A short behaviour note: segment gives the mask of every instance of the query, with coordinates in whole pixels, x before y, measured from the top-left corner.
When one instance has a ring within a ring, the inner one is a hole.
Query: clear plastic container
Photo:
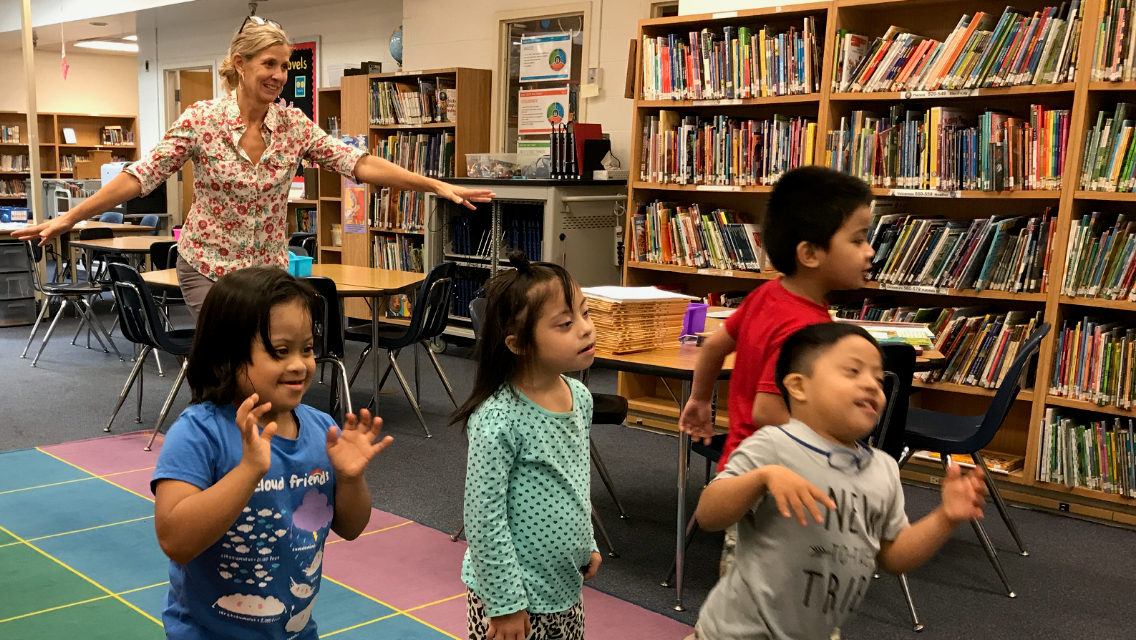
[[[548,177],[547,156],[533,153],[478,153],[474,154],[466,154],[467,177],[504,179]]]

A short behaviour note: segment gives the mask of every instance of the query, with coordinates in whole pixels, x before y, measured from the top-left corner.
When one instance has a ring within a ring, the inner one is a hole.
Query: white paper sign
[[[520,59],[521,65],[519,83],[563,80],[569,80],[571,72],[572,37],[570,33],[564,32],[528,37],[522,37]]]
[[[569,96],[567,87],[550,89],[526,90],[519,90],[518,109],[518,134],[523,135],[537,135],[551,133],[553,125],[563,124],[567,119],[568,100]]]

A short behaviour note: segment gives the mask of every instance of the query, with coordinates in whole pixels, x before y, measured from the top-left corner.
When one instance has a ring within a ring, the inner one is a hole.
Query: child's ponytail
[[[544,304],[559,292],[563,295],[567,305],[571,308],[576,285],[570,274],[561,266],[546,262],[531,262],[524,251],[512,250],[507,254],[511,268],[496,275],[485,286],[486,307],[485,314],[474,351],[478,363],[474,387],[470,396],[453,414],[451,424],[459,423],[465,426],[469,418],[482,403],[497,393],[503,385],[512,381],[527,368],[534,353],[534,328]],[[515,353],[506,343],[507,336],[514,336]]]

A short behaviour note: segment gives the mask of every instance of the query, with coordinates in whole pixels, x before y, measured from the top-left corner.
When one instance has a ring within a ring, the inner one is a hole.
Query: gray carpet
[[[913,634],[898,582],[888,575],[878,580],[844,630],[843,638],[903,639],[992,638],[1132,638],[1136,604],[1129,588],[1136,573],[1135,535],[1129,530],[1023,509],[1012,510],[1032,555],[1017,557],[1011,538],[991,507],[986,525],[1019,597],[1008,599],[969,527],[961,528],[930,563],[910,575],[911,587],[925,631]],[[716,579],[721,534],[698,534],[687,557],[686,613],[672,611],[673,591],[659,586],[673,556],[675,439],[622,427],[597,426],[593,433],[631,519],[623,521],[596,475],[593,500],[621,557],[607,558],[593,587],[691,624],[698,608]],[[19,357],[30,328],[0,329],[0,387],[3,391],[4,420],[0,421],[0,450],[24,448],[99,436],[132,364],[101,352],[70,345],[76,321],[65,318],[35,369]],[[447,422],[452,405],[425,357],[421,358],[422,406],[434,437],[427,440],[402,394],[381,395],[380,411],[395,442],[367,472],[376,507],[448,532],[459,527],[465,463],[465,437]],[[116,433],[150,427],[173,380],[174,360],[165,355],[166,378],[158,378],[153,363],[148,363],[142,425],[135,425],[133,395],[115,423]],[[458,356],[463,350],[453,347],[440,359],[461,400],[469,392],[474,364]],[[909,517],[915,519],[934,508],[938,496],[930,489],[906,487]],[[616,381],[610,372],[596,371],[592,377],[592,390],[612,392]],[[371,381],[368,366],[353,388],[356,403],[366,402]],[[327,409],[327,388],[314,385],[306,400],[317,408]],[[703,475],[701,461],[696,455],[691,484],[692,507]],[[399,362],[412,377],[413,358],[405,353]],[[184,389],[172,415],[183,409],[189,397]],[[357,345],[349,345],[349,363],[359,353]],[[126,352],[128,345],[119,337],[119,348]]]

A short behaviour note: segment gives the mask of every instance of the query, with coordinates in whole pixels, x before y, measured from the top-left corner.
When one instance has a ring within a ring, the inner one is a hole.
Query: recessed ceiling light
[[[138,39],[137,35],[130,35],[122,38],[122,39],[127,41],[136,42]]]
[[[76,47],[93,49],[110,51],[131,52],[137,53],[139,50],[139,46],[135,43],[104,41],[102,40],[90,40],[88,41],[82,41],[75,43]]]
[[[98,27],[104,27],[108,25],[108,23],[99,21],[93,21],[88,23],[90,24],[90,25]]]

